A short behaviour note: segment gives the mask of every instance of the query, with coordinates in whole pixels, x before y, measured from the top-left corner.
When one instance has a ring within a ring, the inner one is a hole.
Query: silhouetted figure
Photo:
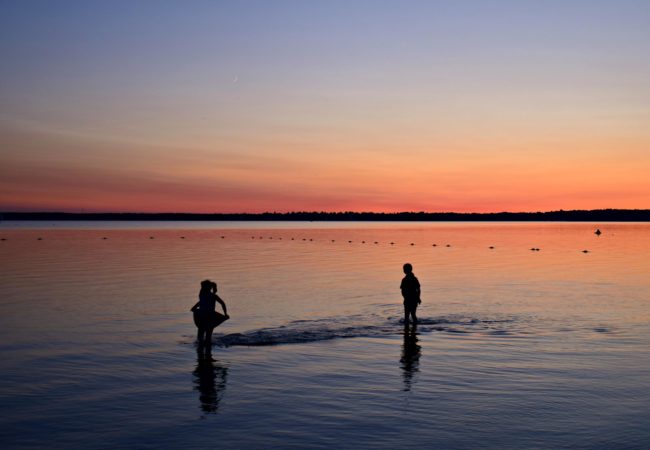
[[[403,269],[405,276],[401,282],[400,288],[404,301],[403,301],[405,317],[404,318],[404,324],[409,325],[409,317],[412,317],[413,323],[417,323],[416,311],[417,307],[421,302],[420,296],[421,292],[420,288],[420,284],[418,280],[412,272],[413,269],[411,263],[405,263]]]
[[[407,324],[404,329],[404,338],[402,350],[402,355],[400,361],[403,372],[404,387],[404,391],[410,391],[413,377],[419,370],[419,362],[421,351],[421,347],[418,343],[417,332],[417,328],[414,324],[411,329]]]
[[[205,358],[211,358],[211,352],[212,346],[211,339],[214,328],[229,318],[227,311],[226,305],[222,299],[216,294],[217,290],[217,284],[209,280],[205,280],[201,282],[201,288],[199,294],[199,301],[190,309],[194,314],[194,321],[197,328],[197,338],[199,355],[205,352]],[[223,307],[224,315],[219,314],[214,310],[217,302]]]
[[[227,374],[228,369],[217,364],[213,361],[205,359],[199,350],[198,353],[197,366],[193,372],[194,378],[195,389],[199,391],[200,409],[207,414],[213,414],[217,412],[220,401],[226,386]]]
[[[601,229],[597,229],[595,232],[596,235],[599,236],[603,233],[599,230]]]

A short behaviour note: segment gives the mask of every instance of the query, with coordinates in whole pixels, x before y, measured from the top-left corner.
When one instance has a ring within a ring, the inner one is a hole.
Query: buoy
[[[390,242],[390,245],[394,245],[394,242]]]
[[[374,244],[378,244],[378,241],[375,241]]]
[[[414,243],[410,243],[411,247],[412,246],[416,245]]]
[[[101,239],[106,240],[107,240],[107,237],[104,237]]]
[[[600,235],[602,234],[600,230],[598,228],[595,232],[595,234],[599,236]]]
[[[434,244],[431,245],[434,247],[436,247],[438,245],[434,243]]]
[[[221,239],[224,239],[225,237],[226,236],[221,236]]]
[[[185,239],[185,236],[181,236],[180,239]]]
[[[451,245],[450,244],[446,244],[446,247],[451,247]]]
[[[494,249],[494,246],[490,246],[489,249]]]
[[[589,250],[586,249],[581,252],[585,253],[589,253]]]
[[[154,237],[152,236],[150,236],[149,239],[154,239]]]
[[[365,241],[361,241],[362,244],[365,244]]]

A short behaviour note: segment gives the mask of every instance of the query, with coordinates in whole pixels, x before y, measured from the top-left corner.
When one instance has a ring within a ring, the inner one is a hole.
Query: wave
[[[221,347],[244,346],[265,346],[306,343],[344,338],[375,337],[398,335],[403,332],[403,320],[395,317],[389,317],[380,321],[375,318],[363,321],[357,317],[336,318],[292,321],[286,325],[218,336],[213,336],[213,344]],[[474,318],[454,317],[441,317],[439,318],[420,318],[417,327],[419,333],[443,332],[452,333],[467,333],[484,332],[495,335],[508,335],[507,329],[494,329],[500,324],[506,326],[514,319],[492,320],[483,320]]]

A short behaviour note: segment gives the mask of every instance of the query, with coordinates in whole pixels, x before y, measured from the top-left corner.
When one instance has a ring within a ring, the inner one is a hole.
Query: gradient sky
[[[292,211],[520,211],[609,208],[650,208],[650,1],[494,0],[425,1],[337,0],[251,1],[72,1],[0,0],[0,210],[231,212]]]

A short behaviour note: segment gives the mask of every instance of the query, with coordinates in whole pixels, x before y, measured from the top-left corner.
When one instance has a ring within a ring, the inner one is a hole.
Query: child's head
[[[411,264],[409,263],[405,263],[403,266],[403,270],[405,274],[411,274],[413,269]]]
[[[201,282],[201,289],[204,290],[208,290],[210,289],[212,285],[212,281],[207,279]]]

